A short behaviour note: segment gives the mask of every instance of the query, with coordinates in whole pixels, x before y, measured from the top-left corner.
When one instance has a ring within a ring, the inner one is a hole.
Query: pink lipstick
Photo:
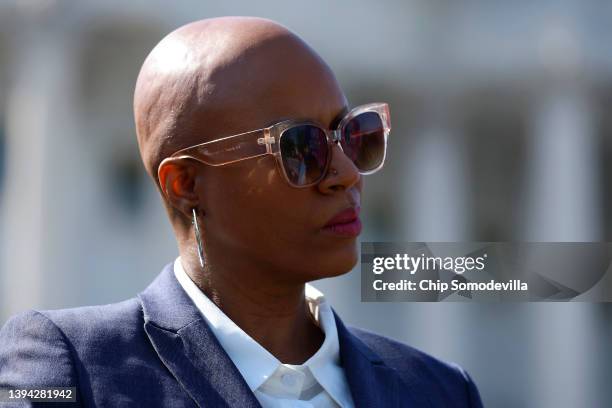
[[[336,235],[350,237],[356,237],[361,233],[362,225],[359,216],[360,207],[351,207],[341,211],[331,218],[323,228],[323,231]]]

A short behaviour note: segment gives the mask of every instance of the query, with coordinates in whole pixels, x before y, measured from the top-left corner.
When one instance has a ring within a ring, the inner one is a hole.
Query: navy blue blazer
[[[177,281],[170,262],[153,283],[135,298],[115,304],[50,311],[27,311],[10,319],[0,331],[0,387],[77,387],[78,404],[68,403],[64,406],[133,407],[261,407],[238,370],[217,340],[205,320]],[[341,359],[356,407],[482,407],[476,386],[467,373],[457,365],[446,363],[404,344],[368,331],[348,326],[347,327],[333,310],[337,324]]]

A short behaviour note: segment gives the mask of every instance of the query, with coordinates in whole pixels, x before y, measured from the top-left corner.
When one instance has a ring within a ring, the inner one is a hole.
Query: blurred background
[[[132,97],[137,72],[149,51],[164,35],[188,21],[220,15],[255,15],[277,20],[300,35],[319,52],[336,73],[352,105],[374,101],[389,101],[393,120],[389,159],[383,171],[366,178],[363,201],[364,241],[610,241],[612,236],[612,60],[612,1],[545,1],[361,0],[284,2],[280,1],[153,1],[1,0],[0,11],[0,325],[12,314],[31,308],[60,308],[120,301],[140,292],[178,252],[158,194],[140,162],[133,124]],[[360,303],[359,267],[343,277],[316,282],[345,321],[401,340],[438,357],[461,364],[475,379],[486,407],[612,407],[612,305],[580,303],[502,304],[428,303]]]

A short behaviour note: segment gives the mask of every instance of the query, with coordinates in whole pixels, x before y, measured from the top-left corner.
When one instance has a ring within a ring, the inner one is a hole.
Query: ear
[[[189,218],[192,216],[192,209],[198,207],[200,200],[195,188],[196,186],[197,167],[193,165],[193,162],[185,160],[173,158],[166,158],[160,164],[158,171],[158,179],[162,192],[170,204],[184,214]]]

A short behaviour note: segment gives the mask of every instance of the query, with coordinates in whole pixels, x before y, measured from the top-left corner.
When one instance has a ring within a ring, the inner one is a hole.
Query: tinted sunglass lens
[[[289,129],[285,131],[280,139],[280,146],[281,156],[286,175],[294,185],[306,185],[317,181],[322,175],[328,160],[329,149],[325,132],[316,126],[310,125],[301,125]]]
[[[382,120],[378,113],[374,112],[364,112],[351,119],[343,128],[341,144],[344,152],[354,163],[360,171],[368,171],[373,170],[380,166],[384,158],[385,150],[384,127]]]

